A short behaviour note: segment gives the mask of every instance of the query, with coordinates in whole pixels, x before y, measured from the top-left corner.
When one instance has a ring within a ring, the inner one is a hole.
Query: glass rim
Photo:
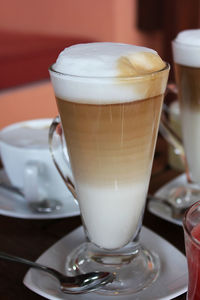
[[[188,227],[187,224],[187,220],[188,216],[192,210],[194,210],[195,207],[200,207],[200,200],[196,202],[188,208],[184,215],[183,220],[183,226],[184,230],[187,234],[191,241],[199,248],[200,248],[200,241],[196,239],[196,238],[192,236],[191,232]]]
[[[52,72],[56,74],[64,77],[65,76],[78,79],[78,78],[93,79],[103,80],[104,79],[119,79],[117,80],[139,79],[151,77],[151,76],[156,74],[161,73],[167,70],[170,70],[170,65],[169,63],[164,61],[165,65],[162,69],[142,75],[137,76],[131,75],[133,76],[86,76],[76,75],[60,72],[54,69],[53,66],[56,64],[54,63],[48,68],[49,72]]]

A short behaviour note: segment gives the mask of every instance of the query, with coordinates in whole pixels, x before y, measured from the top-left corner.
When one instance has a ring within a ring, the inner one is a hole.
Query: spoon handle
[[[21,190],[18,188],[4,182],[0,182],[0,188],[5,190],[13,194],[14,195],[18,194],[16,195],[23,197],[24,199],[24,196]]]
[[[11,255],[0,251],[0,259],[2,259],[15,262],[28,265],[31,267],[45,271],[50,273],[53,274],[53,270],[50,270],[52,269],[45,266],[39,264],[28,260],[23,258]]]

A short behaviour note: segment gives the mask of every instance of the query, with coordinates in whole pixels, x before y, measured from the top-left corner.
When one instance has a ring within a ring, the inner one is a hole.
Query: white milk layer
[[[77,190],[79,197],[79,202],[84,222],[86,226],[91,241],[100,246],[107,249],[116,249],[122,247],[132,240],[138,225],[139,219],[142,215],[145,203],[146,194],[148,186],[148,179],[147,181],[124,185],[116,189],[112,187],[103,187],[87,186],[83,184],[78,184]]]
[[[106,103],[127,102],[156,96],[164,92],[166,84],[166,77],[153,72],[164,69],[166,65],[155,51],[148,48],[130,45],[113,43],[92,43],[76,45],[66,48],[59,56],[56,62],[51,68],[57,72],[50,71],[51,78],[55,93],[58,98],[65,99],[72,101],[86,103]],[[150,79],[155,83],[154,90],[149,83]]]
[[[200,50],[200,29],[195,29],[191,30],[186,30],[179,33],[174,41],[172,42],[173,56],[175,62],[182,65],[194,67],[200,67],[200,54],[199,56]]]

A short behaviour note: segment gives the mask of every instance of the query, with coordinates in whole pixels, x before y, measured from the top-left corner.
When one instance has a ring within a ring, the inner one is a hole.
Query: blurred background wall
[[[99,41],[106,41],[127,43],[146,46],[157,50],[161,57],[172,64],[171,47],[171,41],[179,31],[189,28],[198,28],[200,23],[200,0],[85,0],[0,0],[0,64],[1,68],[0,77],[0,128],[13,121],[30,118],[31,114],[35,117],[53,116],[57,113],[55,104],[52,106],[53,96],[49,83],[48,68],[55,60],[60,51],[67,46],[77,43]],[[40,88],[41,101],[31,96],[25,101],[18,100],[31,95],[27,90],[27,85],[31,85],[31,89],[37,89],[38,85],[33,83],[45,80],[44,91]],[[9,97],[12,91],[17,89],[18,97]],[[173,66],[170,75],[170,80],[173,80]],[[14,99],[19,99],[15,102],[16,108],[12,106]],[[22,90],[26,85],[26,93]],[[52,95],[51,100],[47,95]]]
[[[62,37],[76,36],[99,41],[110,41],[143,44],[147,45],[148,44],[157,46],[156,44],[158,40],[154,31],[154,40],[151,35],[146,34],[137,29],[137,0],[51,0],[19,0],[15,1],[11,0],[1,0],[0,19],[0,29],[8,31],[14,31],[24,33],[33,34],[54,35]]]

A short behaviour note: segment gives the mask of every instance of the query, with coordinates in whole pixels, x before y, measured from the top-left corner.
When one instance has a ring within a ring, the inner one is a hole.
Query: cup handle
[[[40,198],[45,198],[45,195],[41,195],[40,191],[39,190],[39,179],[38,181],[39,175],[40,163],[35,161],[29,161],[26,165],[24,171],[24,196],[28,203],[35,203],[40,201],[42,199]]]
[[[52,159],[56,168],[64,182],[69,190],[72,194],[75,199],[77,199],[76,190],[75,192],[75,187],[71,179],[69,174],[65,175],[64,174],[56,158],[56,157],[53,145],[53,138],[57,128],[61,123],[59,116],[57,116],[52,122],[49,129],[49,148]],[[63,135],[59,134],[60,138],[60,141],[62,145],[62,150],[63,148],[63,143],[62,136]],[[65,160],[65,164],[67,164],[66,162]],[[69,168],[69,165],[68,166]]]

